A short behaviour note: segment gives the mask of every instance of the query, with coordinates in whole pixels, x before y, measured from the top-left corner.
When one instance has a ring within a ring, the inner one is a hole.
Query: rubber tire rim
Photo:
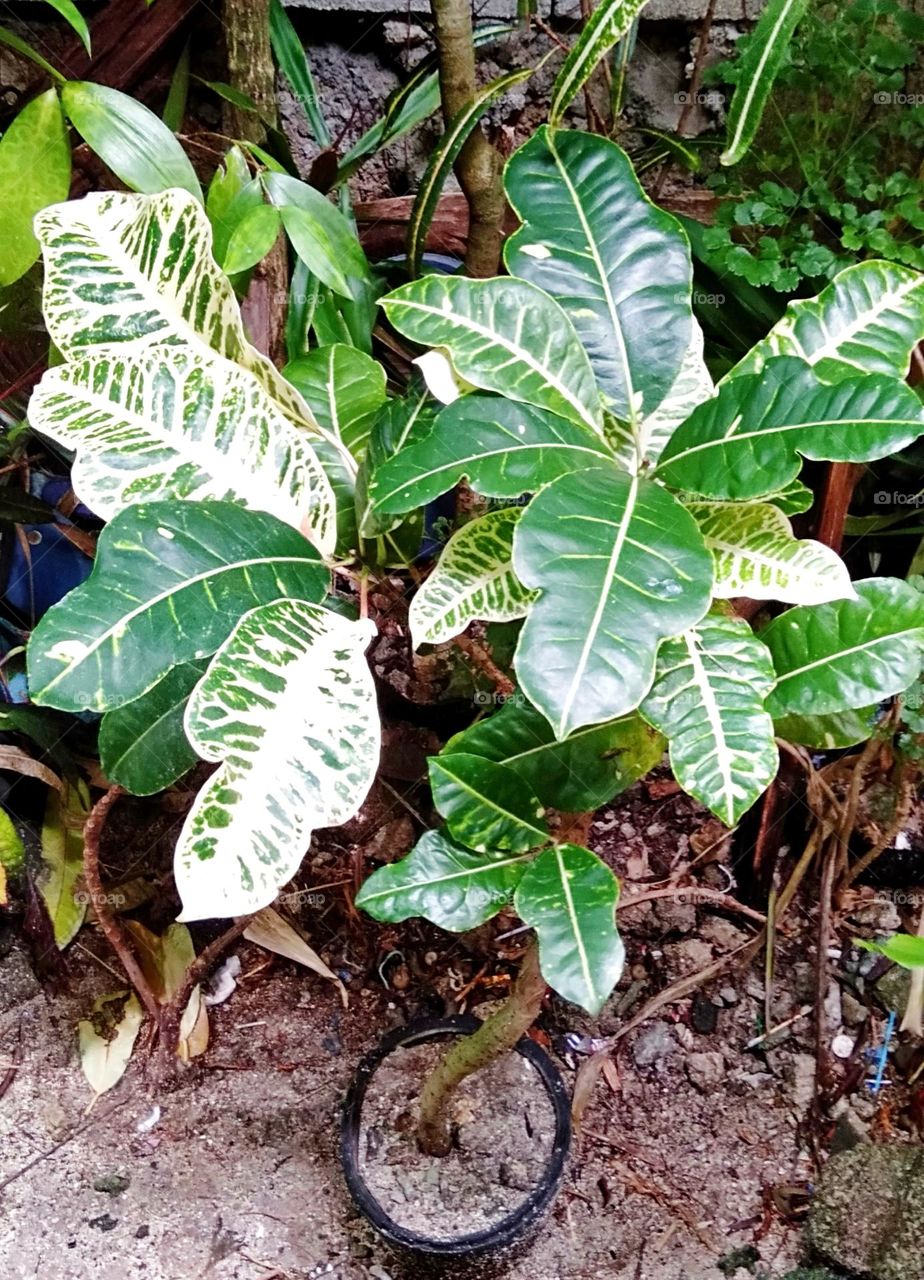
[[[473,1015],[458,1015],[441,1019],[424,1019],[392,1030],[362,1060],[345,1097],[342,1114],[340,1153],[347,1186],[359,1211],[388,1242],[422,1255],[458,1258],[497,1251],[519,1240],[548,1208],[559,1190],[571,1141],[571,1115],[570,1098],[558,1069],[540,1046],[526,1036],[519,1041],[515,1050],[534,1066],[552,1104],[555,1121],[554,1143],[542,1178],[525,1200],[510,1214],[491,1227],[478,1232],[449,1239],[434,1239],[417,1233],[392,1220],[372,1194],[361,1173],[358,1153],[363,1103],[373,1075],[382,1062],[398,1048],[413,1046],[433,1039],[472,1033],[482,1024]]]

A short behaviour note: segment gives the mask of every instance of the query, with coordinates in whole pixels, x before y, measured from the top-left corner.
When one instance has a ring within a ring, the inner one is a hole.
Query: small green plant
[[[854,939],[855,945],[869,951],[881,954],[901,967],[910,971],[912,976],[907,1005],[901,1026],[901,1030],[906,1030],[919,1037],[924,1035],[924,912],[921,914],[922,927],[919,935],[896,934],[882,942]]]
[[[720,198],[716,224],[703,238],[721,267],[751,283],[786,293],[804,291],[804,282],[816,287],[852,262],[872,258],[886,259],[919,269],[924,268],[924,194],[918,141],[924,121],[924,104],[913,91],[908,72],[919,64],[924,43],[924,19],[898,0],[854,0],[844,5],[815,0],[790,39],[761,127],[748,154],[730,156],[736,162],[715,174],[710,182]],[[740,41],[740,57],[711,71],[711,82],[736,84],[736,100],[758,44],[758,31]]]

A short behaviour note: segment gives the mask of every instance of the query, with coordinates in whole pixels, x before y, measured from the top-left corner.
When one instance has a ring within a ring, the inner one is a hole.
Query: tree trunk
[[[254,100],[265,119],[275,124],[277,117],[275,69],[269,35],[269,0],[224,0],[223,13],[226,46],[228,83]],[[287,302],[288,267],[285,240],[281,236],[273,249],[255,270],[241,309],[245,327],[254,345],[278,364],[284,359],[285,314]],[[261,145],[266,139],[265,126],[260,118],[229,103],[223,102],[223,128],[228,137]]]
[[[477,125],[466,141],[455,164],[455,172],[469,205],[469,229],[465,266],[470,275],[480,277],[495,275],[499,266],[505,201],[502,182],[503,159]],[[441,98],[445,124],[474,99],[476,89],[475,56],[470,0],[431,0],[438,55]]]

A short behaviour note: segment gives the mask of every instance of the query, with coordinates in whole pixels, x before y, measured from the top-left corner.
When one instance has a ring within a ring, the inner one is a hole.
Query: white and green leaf
[[[415,594],[409,613],[412,644],[415,649],[424,643],[439,644],[463,632],[472,620],[498,622],[511,621],[526,616],[534,594],[521,586],[514,572],[512,562],[513,533],[523,508],[506,508],[489,512],[459,529],[444,547],[436,567]]]
[[[647,0],[602,0],[585,23],[582,31],[569,53],[555,80],[549,111],[550,126],[555,129],[567,108],[589,79],[597,65],[610,49],[626,36]]]
[[[766,706],[775,719],[791,716],[825,716],[870,706],[907,689],[924,666],[924,597],[912,586],[898,579],[874,578],[855,583],[856,597],[816,606],[798,606],[775,618],[759,635],[771,652],[778,680]]]
[[[369,492],[374,513],[401,513],[426,504],[455,486],[464,476],[478,494],[510,500],[535,490],[566,473],[612,461],[612,456],[604,440],[592,431],[548,411],[498,397],[466,395],[440,411],[434,420],[424,419],[412,431],[403,447],[375,471]]]
[[[677,427],[700,405],[711,398],[715,391],[714,383],[704,360],[704,333],[695,317],[692,321],[690,342],[676,377],[667,394],[654,410],[643,417],[636,431],[637,442],[634,450],[636,457],[651,463],[657,462]]]
[[[376,919],[394,923],[420,916],[447,930],[462,932],[476,927],[491,918],[512,901],[514,890],[532,858],[531,854],[476,853],[456,843],[443,832],[432,830],[425,833],[410,854],[400,861],[381,867],[366,880],[355,899],[355,905]]]
[[[714,578],[712,558],[691,515],[659,484],[612,469],[597,468],[563,476],[539,492],[520,519],[514,538],[514,570],[523,585],[539,592],[521,632],[515,660],[519,683],[531,702],[549,719],[556,737],[562,740],[577,728],[614,719],[636,708],[652,684],[658,642],[697,623],[709,608]]]
[[[835,382],[858,373],[882,373],[903,379],[907,374],[911,353],[924,337],[924,274],[892,262],[871,260],[845,267],[816,298],[793,301],[766,338],[756,344],[728,376],[759,372],[767,360],[780,355],[794,355],[812,364],[821,380]]]
[[[815,370],[799,358],[784,356],[768,360],[761,373],[737,376],[722,383],[715,396],[695,410],[676,430],[663,451],[656,473],[668,484],[705,497],[738,500],[768,496],[785,488],[799,473],[802,459],[851,462],[871,461],[902,449],[924,433],[924,407],[912,390],[895,378],[876,374],[848,377],[834,384],[821,382]]]
[[[381,300],[390,322],[405,336],[425,346],[445,349],[457,373],[475,386],[548,411],[599,433],[603,416],[589,360],[567,316],[549,296],[528,282],[498,277],[485,280],[430,274],[399,288]]]
[[[654,685],[641,706],[641,714],[669,739],[671,767],[680,786],[733,828],[776,776],[778,760],[773,721],[764,708],[764,699],[774,685],[775,676],[769,652],[744,621],[709,614],[698,626],[664,642],[659,651]]]
[[[756,28],[749,38],[749,47],[737,66],[738,79],[728,114],[726,147],[721,156],[721,163],[726,166],[738,163],[751,146],[758,129],[774,82],[783,64],[791,38],[807,8],[808,0],[768,0],[760,15]]]
[[[622,973],[625,959],[624,947],[615,925],[615,912],[620,886],[612,871],[592,852],[580,846],[561,844],[542,851],[528,867],[515,890],[515,907],[522,920],[537,931],[541,973],[557,993],[593,1014],[599,1013]]]
[[[307,430],[318,430],[302,400],[273,364],[248,342],[232,286],[213,258],[211,224],[198,199],[176,187],[151,196],[99,192],[42,210],[34,227],[43,251],[45,270],[43,313],[51,340],[67,360],[77,360],[102,347],[133,356],[152,346],[187,349],[204,357],[217,354],[253,373],[289,419]]]
[[[28,403],[31,426],[77,454],[72,471],[74,490],[97,515],[109,519],[134,503],[166,499],[233,500],[250,509],[266,511],[304,531],[325,555],[333,553],[336,531],[335,501],[331,484],[306,436],[297,430],[249,371],[193,350],[158,345],[131,352],[109,347],[47,370]]]
[[[247,511],[228,503],[148,503],[127,509],[101,532],[91,577],[46,613],[31,636],[28,652],[29,687],[33,701],[75,712],[109,710],[138,698],[156,685],[175,665],[213,655],[245,612],[283,596],[320,602],[329,590],[330,575],[313,547],[297,532],[269,515]]]
[[[715,560],[716,578],[715,597],[725,599],[742,596],[760,600],[774,600],[794,604],[818,604],[854,595],[846,565],[835,552],[820,542],[795,537],[788,519],[777,507],[769,503],[716,503],[687,503]]]
[[[543,126],[510,158],[504,175],[508,198],[524,224],[506,243],[505,260],[510,273],[539,287],[555,299],[571,321],[587,353],[609,413],[634,425],[663,401],[678,376],[690,339],[692,316],[690,296],[692,272],[688,240],[676,220],[651,202],[639,184],[628,156],[610,140],[580,131],[553,131]]]
[[[285,376],[297,389],[322,427],[343,443],[355,459],[362,459],[375,416],[386,403],[386,376],[381,364],[351,345],[337,343],[318,348],[287,364],[283,371]]]
[[[175,876],[185,921],[252,913],[271,903],[282,886],[297,872],[314,828],[341,825],[357,813],[372,783],[379,761],[380,735],[373,678],[364,654],[376,630],[369,620],[351,621],[318,606],[282,598],[247,612],[218,652],[189,700],[185,720],[186,735],[202,758],[221,764],[197,797],[180,834],[175,855]]]

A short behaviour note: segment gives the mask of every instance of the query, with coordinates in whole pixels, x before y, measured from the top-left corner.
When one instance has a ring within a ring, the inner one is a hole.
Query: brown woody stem
[[[420,1114],[417,1136],[420,1149],[430,1155],[443,1156],[448,1154],[453,1144],[449,1115],[449,1104],[456,1088],[467,1077],[484,1068],[513,1048],[534,1022],[539,1012],[546,990],[546,984],[540,970],[537,943],[533,940],[524,954],[519,972],[510,995],[499,1010],[489,1017],[476,1032],[455,1042],[425,1082],[421,1093]]]

